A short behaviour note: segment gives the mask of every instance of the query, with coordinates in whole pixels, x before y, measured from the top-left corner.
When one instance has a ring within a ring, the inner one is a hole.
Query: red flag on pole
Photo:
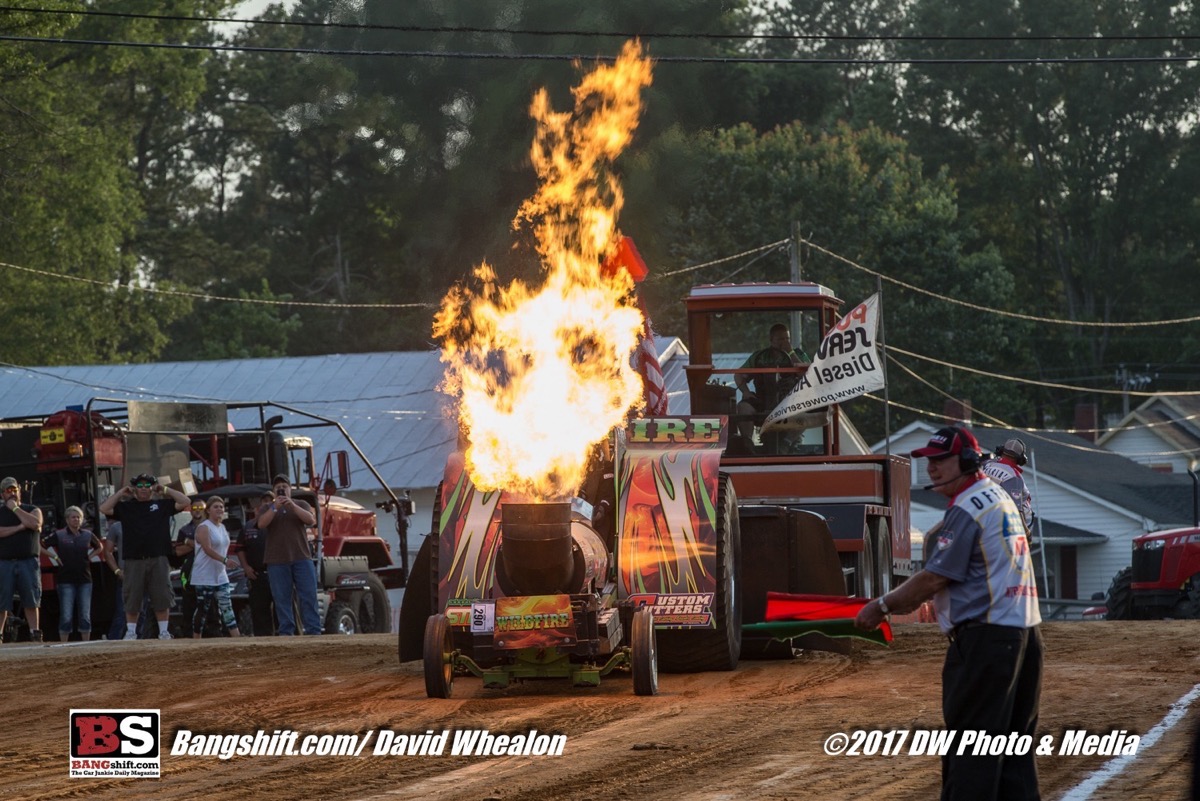
[[[657,347],[647,311],[639,294],[637,302],[645,323],[638,347],[633,356],[633,366],[642,376],[646,413],[651,416],[660,416],[668,414],[668,401],[663,374],[657,355]],[[621,236],[614,251],[601,266],[601,275],[612,276],[623,270],[638,284],[648,275],[649,269],[630,236]]]
[[[874,602],[870,599],[864,599],[813,594],[791,594],[776,592],[768,592],[765,617],[765,621],[853,619],[866,604]],[[887,642],[893,641],[893,634],[890,623],[886,620],[879,626]]]

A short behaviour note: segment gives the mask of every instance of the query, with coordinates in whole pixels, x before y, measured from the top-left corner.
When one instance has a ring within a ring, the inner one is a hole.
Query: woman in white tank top
[[[196,609],[193,619],[193,638],[201,639],[207,617],[216,609],[223,624],[234,637],[240,636],[231,602],[231,586],[226,570],[230,540],[229,534],[222,522],[225,511],[225,501],[219,497],[211,497],[208,501],[205,520],[197,526],[195,534],[196,552],[190,581],[196,593]]]

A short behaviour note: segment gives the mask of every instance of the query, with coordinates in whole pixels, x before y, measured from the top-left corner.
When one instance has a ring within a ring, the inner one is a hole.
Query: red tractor
[[[1154,619],[1200,619],[1200,475],[1189,469],[1193,484],[1193,527],[1148,533],[1132,539],[1132,564],[1119,572],[1113,579],[1105,596],[1106,620]]]
[[[1106,594],[1107,620],[1148,619],[1200,619],[1200,526],[1145,534],[1133,540],[1132,563],[1115,576]]]

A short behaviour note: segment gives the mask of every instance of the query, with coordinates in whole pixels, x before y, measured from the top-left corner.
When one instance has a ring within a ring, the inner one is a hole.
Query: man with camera
[[[21,490],[19,482],[14,477],[5,477],[0,482],[0,602],[0,636],[3,633],[14,592],[19,593],[24,613],[30,629],[31,641],[42,642],[40,626],[41,576],[38,558],[43,517],[40,509],[34,505],[21,503]]]
[[[278,474],[272,481],[274,500],[261,506],[254,521],[256,527],[266,533],[265,559],[280,637],[297,634],[297,624],[293,610],[293,590],[300,613],[303,633],[307,635],[321,634],[322,628],[317,599],[317,572],[308,546],[307,529],[316,524],[316,515],[308,503],[291,498],[292,487],[288,475]]]
[[[126,619],[125,640],[137,640],[137,620],[144,598],[148,594],[158,623],[159,639],[173,639],[167,628],[173,595],[170,579],[169,556],[174,552],[171,537],[171,521],[175,514],[189,507],[190,501],[187,495],[176,489],[161,486],[155,477],[144,473],[133,478],[130,484],[107,498],[99,507],[99,512],[122,523],[122,545],[124,568],[123,597]]]

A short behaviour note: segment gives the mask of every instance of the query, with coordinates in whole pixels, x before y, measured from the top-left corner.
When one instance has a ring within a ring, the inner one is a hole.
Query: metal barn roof
[[[45,367],[0,366],[0,418],[46,415],[100,397],[127,400],[204,402],[270,401],[334,420],[342,425],[375,466],[389,486],[396,490],[434,488],[442,478],[446,458],[456,446],[457,426],[448,409],[446,397],[437,389],[444,373],[438,351],[322,355],[318,356],[140,364]],[[687,362],[687,350],[676,337],[655,338],[667,383],[672,413],[685,413],[687,404],[686,380],[681,366]],[[349,448],[336,430],[316,428],[296,432],[311,436],[318,459],[327,452]],[[369,490],[374,482],[356,454],[350,452],[355,489]],[[249,419],[242,423],[232,410],[229,419],[236,426],[251,427]]]
[[[345,428],[394,490],[435,486],[442,476],[446,455],[456,446],[456,425],[445,412],[445,398],[437,389],[443,373],[438,352],[395,352],[298,357],[142,364],[26,368],[13,366],[0,367],[0,417],[45,415],[72,406],[82,406],[95,397],[163,401],[272,401],[337,421]],[[306,429],[303,433],[312,436],[317,455],[348,447],[336,429]],[[373,481],[357,456],[351,453],[356,488],[369,489]],[[239,419],[231,412],[230,421],[237,427]]]

